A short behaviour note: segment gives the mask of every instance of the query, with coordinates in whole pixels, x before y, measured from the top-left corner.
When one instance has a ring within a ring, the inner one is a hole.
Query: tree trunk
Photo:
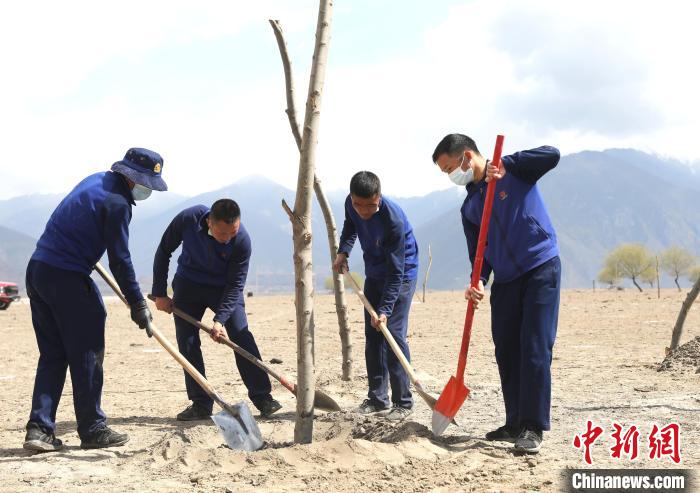
[[[307,98],[294,211],[290,211],[286,208],[292,222],[293,231],[295,280],[295,297],[297,332],[297,418],[295,423],[294,438],[295,443],[308,443],[312,441],[314,409],[315,376],[314,357],[313,295],[311,206],[318,132],[328,49],[332,8],[332,0],[320,0],[315,43]]]
[[[679,278],[677,274],[674,280],[674,281],[677,287],[679,292],[681,292],[682,291],[678,281]]]
[[[695,283],[683,303],[673,330],[672,339],[670,349],[674,350],[678,347],[684,324],[688,312],[700,292],[700,277]]]
[[[352,344],[350,336],[350,328],[348,318],[347,304],[345,298],[343,275],[331,269],[333,277],[336,311],[341,342],[342,360],[342,380],[349,381],[352,376]],[[314,185],[317,199],[323,213],[326,224],[330,252],[331,264],[335,261],[339,245],[336,226],[329,203],[321,187],[320,180],[315,176]]]
[[[632,276],[631,278],[633,282],[633,283],[637,288],[640,292],[643,292],[643,290],[636,281],[636,280],[635,276]]]
[[[342,380],[350,381],[352,374],[352,346],[344,290],[344,281],[342,275],[332,271],[334,288],[336,312],[338,320],[339,332],[341,341],[342,363]],[[294,86],[291,65],[286,44],[279,21],[270,20],[279,48],[284,69],[286,90],[287,107],[286,111],[292,132],[299,151],[301,151],[302,139],[298,124],[294,98]],[[335,221],[329,204],[317,175],[314,174],[314,189],[318,202],[323,214],[326,227],[330,251],[331,265],[335,260],[339,246]]]

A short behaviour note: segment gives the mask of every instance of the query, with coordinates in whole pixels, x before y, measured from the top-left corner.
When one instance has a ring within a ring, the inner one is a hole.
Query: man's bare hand
[[[475,309],[478,309],[479,302],[484,298],[485,293],[483,283],[480,279],[477,287],[469,286],[465,291],[465,298],[467,301],[472,300]]]
[[[348,269],[347,254],[342,253],[337,254],[332,266],[333,270],[341,274],[348,272],[349,268]]]
[[[155,297],[155,303],[157,310],[166,312],[167,313],[172,313],[173,302],[171,298],[167,296],[163,297]]]
[[[486,174],[485,181],[488,182],[492,179],[498,180],[503,178],[506,173],[505,166],[501,165],[500,169],[495,167],[492,163],[489,162],[486,168]]]
[[[380,324],[382,323],[386,325],[387,321],[387,316],[384,314],[379,314],[378,318],[371,316],[371,323],[372,327],[379,331],[380,329]]]
[[[221,343],[222,339],[226,338],[226,332],[224,326],[218,322],[214,322],[211,331],[210,335],[211,339],[217,342]]]

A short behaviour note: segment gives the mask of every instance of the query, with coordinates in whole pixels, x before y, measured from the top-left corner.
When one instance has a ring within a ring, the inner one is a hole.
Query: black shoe
[[[271,398],[254,405],[260,412],[261,417],[266,418],[270,417],[276,412],[282,408],[282,406],[279,402],[272,398]]]
[[[358,414],[370,414],[379,412],[388,409],[388,407],[380,406],[382,405],[374,403],[369,399],[365,399],[357,409]]]
[[[63,445],[61,440],[56,438],[53,433],[46,433],[37,423],[29,422],[26,427],[27,431],[23,445],[23,448],[30,451],[43,452],[57,451],[62,449]]]
[[[412,414],[412,409],[398,406],[394,404],[391,410],[384,418],[390,421],[401,421],[405,419]]]
[[[208,420],[212,413],[197,403],[193,403],[184,410],[177,415],[176,418],[179,421],[189,421]]]
[[[534,454],[539,452],[543,438],[542,430],[533,429],[529,427],[525,427],[515,441],[515,449],[518,451]]]
[[[93,449],[110,447],[121,446],[130,440],[127,434],[118,433],[106,426],[102,427],[85,439],[82,439],[80,447],[83,449]]]
[[[512,443],[515,442],[520,433],[520,429],[508,425],[504,425],[495,430],[488,432],[485,436],[486,440],[493,441],[504,441]]]

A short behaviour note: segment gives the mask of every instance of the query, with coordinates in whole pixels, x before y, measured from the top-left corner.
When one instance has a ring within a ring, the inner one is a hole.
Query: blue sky
[[[697,164],[700,102],[696,94],[700,81],[695,52],[700,43],[693,2],[457,1],[340,0],[335,2],[328,69],[321,116],[317,173],[329,190],[345,189],[353,173],[363,168],[378,172],[386,192],[398,196],[421,195],[451,184],[429,161],[434,145],[448,132],[464,132],[476,139],[485,155],[491,153],[496,133],[506,134],[505,153],[549,143],[566,152],[629,146]],[[222,187],[251,174],[260,174],[294,189],[299,158],[286,121],[283,73],[277,47],[267,18],[279,19],[284,27],[294,68],[298,111],[303,112],[318,4],[310,0],[251,2],[211,1],[126,1],[112,4],[84,1],[14,3],[4,7],[0,25],[4,74],[0,82],[0,129],[5,143],[0,171],[0,199],[28,193],[65,192],[87,174],[107,168],[131,146],[151,147],[165,157],[164,175],[174,193],[192,195]]]

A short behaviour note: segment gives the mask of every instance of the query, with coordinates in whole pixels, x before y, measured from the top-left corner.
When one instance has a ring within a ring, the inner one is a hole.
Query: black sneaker
[[[260,412],[261,417],[266,418],[270,417],[276,412],[282,408],[282,406],[277,400],[270,398],[272,399],[265,400],[255,405]]]
[[[512,443],[516,441],[520,431],[518,428],[507,425],[504,425],[495,430],[488,432],[485,436],[486,440],[493,441],[503,441]]]
[[[384,418],[390,421],[401,421],[405,419],[412,414],[412,409],[398,406],[393,404],[391,411]]]
[[[80,447],[83,449],[93,449],[120,446],[129,441],[129,435],[118,433],[106,426],[104,426],[85,439],[82,439]]]
[[[380,405],[374,403],[369,399],[365,399],[357,409],[358,414],[370,414],[379,412],[388,409],[387,407],[380,407]]]
[[[46,433],[37,423],[29,422],[26,427],[27,431],[23,445],[23,448],[30,451],[43,452],[57,451],[62,449],[63,445],[61,440],[56,438],[53,433]]]
[[[533,429],[525,427],[515,441],[515,447],[516,451],[524,452],[534,454],[539,452],[543,438],[542,430]]]
[[[207,420],[210,418],[211,412],[204,408],[200,404],[194,403],[189,406],[183,411],[179,413],[175,418],[179,421],[190,421]]]

